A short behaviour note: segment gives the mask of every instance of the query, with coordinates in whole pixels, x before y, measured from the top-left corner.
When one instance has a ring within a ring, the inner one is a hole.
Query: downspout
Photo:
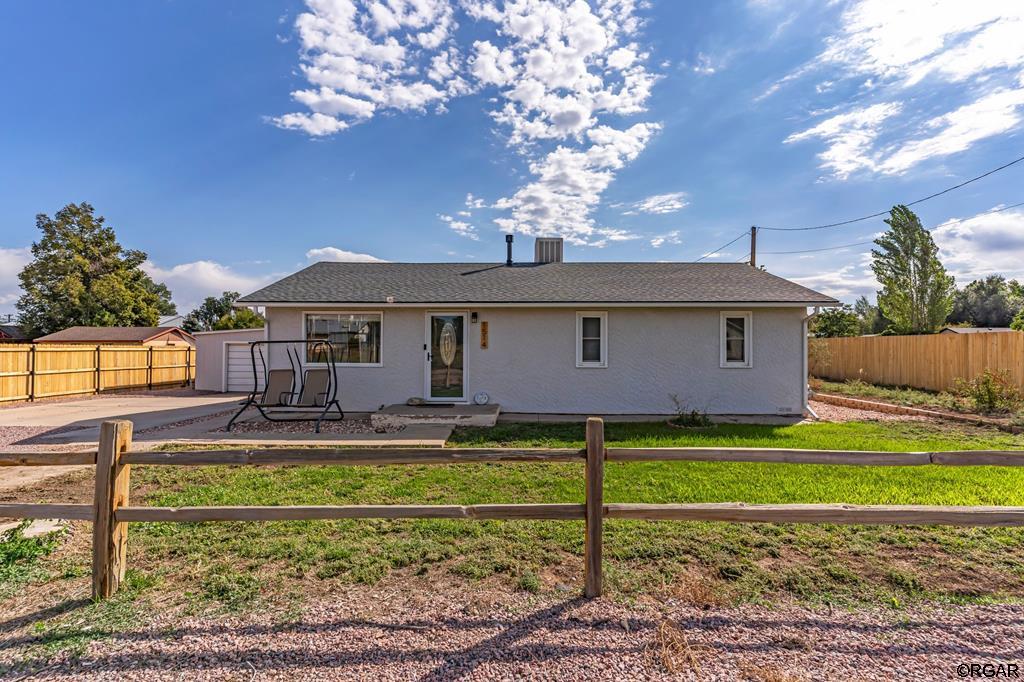
[[[820,420],[820,418],[809,405],[809,365],[808,356],[809,348],[808,340],[809,322],[819,314],[820,307],[815,306],[814,312],[802,319],[802,367],[803,389],[802,393],[803,401],[803,409],[816,420]]]

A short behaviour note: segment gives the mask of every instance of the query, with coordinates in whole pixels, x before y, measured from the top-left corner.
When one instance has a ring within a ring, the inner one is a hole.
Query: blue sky
[[[715,249],[753,225],[784,227],[815,225],[871,213],[921,197],[1024,155],[1024,2],[853,0],[842,2],[575,0],[388,0],[65,2],[39,1],[0,8],[0,69],[5,95],[0,117],[0,313],[15,312],[17,274],[36,235],[34,216],[87,200],[114,226],[123,245],[147,251],[151,274],[168,284],[185,312],[204,296],[229,288],[245,292],[318,259],[378,259],[396,261],[495,261],[504,257],[503,231],[515,231],[518,257],[529,258],[534,234],[564,236],[571,260],[741,260],[748,252],[745,238],[718,253]],[[917,207],[959,283],[993,272],[1024,277],[1024,208],[985,213],[1024,200],[1024,163]],[[874,290],[863,247],[803,254],[770,254],[866,241],[885,227],[876,219],[826,231],[759,234],[760,261],[772,271],[848,300]]]

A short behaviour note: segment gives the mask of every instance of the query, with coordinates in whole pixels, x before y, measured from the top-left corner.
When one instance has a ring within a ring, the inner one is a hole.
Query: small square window
[[[607,367],[607,314],[603,312],[578,312],[576,328],[576,363],[577,367]]]

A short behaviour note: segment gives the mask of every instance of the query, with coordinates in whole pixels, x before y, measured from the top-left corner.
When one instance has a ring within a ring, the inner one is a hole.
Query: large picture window
[[[722,312],[720,319],[720,363],[722,367],[751,367],[751,342],[752,334],[751,323],[752,317],[750,312]]]
[[[576,319],[576,367],[607,367],[607,312],[578,312]]]
[[[307,341],[321,340],[330,342],[333,348],[335,363],[340,364],[365,365],[381,365],[381,345],[382,313],[344,312],[342,313],[308,313],[305,317],[305,332]],[[323,361],[309,348],[307,362]]]

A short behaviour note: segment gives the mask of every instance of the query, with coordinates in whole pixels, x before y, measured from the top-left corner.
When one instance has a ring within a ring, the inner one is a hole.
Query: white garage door
[[[226,390],[230,392],[250,392],[253,388],[253,376],[252,361],[250,353],[250,343],[226,343]],[[261,391],[264,383],[263,371],[257,356],[258,387]]]

